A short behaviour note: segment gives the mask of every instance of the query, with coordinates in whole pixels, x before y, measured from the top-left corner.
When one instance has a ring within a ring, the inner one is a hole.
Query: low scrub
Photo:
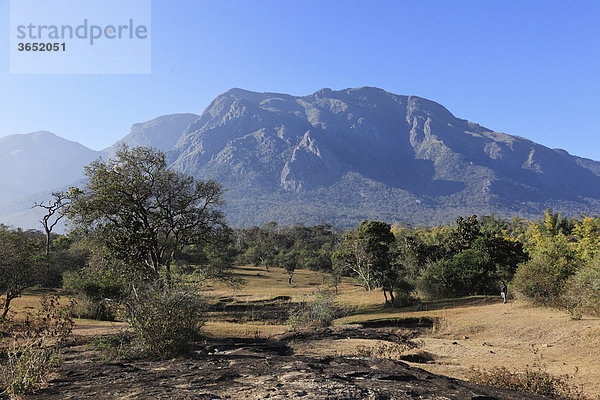
[[[572,383],[573,377],[568,375],[560,376],[556,376],[549,374],[542,366],[539,366],[515,372],[503,367],[495,368],[491,370],[473,370],[469,380],[474,383],[482,385],[513,390],[528,393],[532,393],[544,396],[551,399],[570,400],[592,400],[583,394],[581,387]]]
[[[582,267],[567,281],[566,288],[562,297],[562,304],[571,314],[573,318],[580,319],[584,313],[595,317],[600,317],[600,258],[597,258],[588,265]]]
[[[69,293],[75,294],[80,300],[74,311],[76,316],[80,318],[114,321],[117,315],[118,303],[124,297],[127,289],[127,285],[122,275],[116,269],[104,268],[87,268],[79,272],[71,271],[67,271],[63,276],[63,289]]]
[[[125,359],[131,359],[137,356],[135,350],[131,344],[132,335],[126,331],[122,331],[115,335],[94,337],[87,347],[90,349],[96,351],[100,355],[100,359],[105,362],[110,362]]]
[[[305,300],[293,308],[287,321],[293,328],[318,326],[319,327],[326,327],[331,325],[334,319],[338,318],[345,314],[343,310],[335,305],[336,296],[334,292],[327,290],[319,290],[314,293],[305,295]]]
[[[27,315],[25,322],[21,324],[13,323],[12,328],[12,342],[5,351],[6,360],[0,368],[0,380],[4,393],[12,397],[17,397],[33,391],[45,382],[50,371],[59,365],[61,361],[60,353],[73,329],[73,322],[70,316],[75,303],[71,301],[66,307],[61,306],[59,296],[44,296],[41,301],[40,308],[36,314]]]
[[[170,287],[156,283],[134,291],[126,305],[129,313],[130,323],[134,333],[134,343],[143,355],[153,357],[164,358],[187,352],[192,342],[199,337],[199,331],[204,321],[204,315],[205,303],[203,298],[197,294],[197,290],[193,287],[188,287],[182,284],[174,285]]]
[[[359,345],[357,348],[357,354],[364,357],[397,360],[402,360],[405,355],[406,351],[419,347],[420,344],[409,340],[400,343],[380,342],[372,346],[366,345]]]

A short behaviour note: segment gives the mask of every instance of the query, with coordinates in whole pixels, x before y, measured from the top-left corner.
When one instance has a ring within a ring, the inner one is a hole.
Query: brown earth
[[[480,386],[455,379],[436,375],[399,361],[361,356],[311,356],[294,354],[290,343],[329,338],[344,340],[382,340],[404,346],[411,341],[406,336],[389,331],[384,333],[371,329],[345,328],[330,330],[317,330],[310,332],[289,333],[277,339],[228,339],[212,340],[199,345],[189,357],[162,361],[134,360],[104,363],[97,360],[97,355],[81,345],[70,348],[65,357],[65,361],[48,387],[26,399],[271,399],[439,399],[481,400],[542,399],[542,397]]]
[[[474,386],[460,380],[468,379],[472,369],[508,368],[512,371],[522,371],[530,366],[541,365],[552,375],[572,374],[569,380],[583,389],[587,396],[600,396],[600,360],[597,355],[600,348],[600,319],[586,317],[573,321],[567,313],[546,308],[533,307],[517,300],[502,305],[496,297],[474,297],[421,303],[415,307],[391,308],[381,306],[383,297],[380,291],[366,292],[349,280],[339,285],[339,307],[355,310],[347,316],[336,320],[332,329],[291,332],[285,322],[290,310],[309,293],[324,287],[322,276],[314,272],[301,270],[295,273],[293,286],[288,285],[285,270],[246,266],[237,269],[247,282],[241,289],[218,285],[208,288],[206,295],[211,304],[204,330],[207,342],[198,343],[191,357],[166,361],[126,361],[114,363],[103,363],[98,355],[81,344],[98,335],[116,334],[128,324],[83,320],[77,320],[74,332],[80,345],[67,349],[65,362],[49,386],[31,398],[109,398],[265,398],[410,398],[410,392],[425,399],[447,398],[469,399],[482,393],[500,399],[537,397]],[[34,293],[15,300],[15,310],[22,311],[34,308],[40,294]],[[414,378],[389,378],[407,375]]]

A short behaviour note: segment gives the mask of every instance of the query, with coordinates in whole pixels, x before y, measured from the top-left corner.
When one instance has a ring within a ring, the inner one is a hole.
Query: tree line
[[[41,221],[44,231],[26,231],[0,226],[0,290],[3,319],[7,316],[11,301],[32,285],[63,287],[81,298],[82,316],[113,319],[117,309],[125,305],[133,325],[140,317],[135,301],[151,297],[149,290],[167,297],[176,289],[191,294],[205,279],[218,279],[238,285],[232,265],[247,264],[284,268],[292,285],[294,271],[299,268],[320,271],[324,282],[336,287],[343,276],[352,277],[367,290],[382,290],[384,302],[402,305],[422,299],[498,294],[500,281],[508,283],[511,290],[536,303],[567,308],[575,314],[599,313],[600,275],[600,218],[584,215],[571,219],[549,210],[536,222],[515,217],[509,220],[493,216],[466,216],[444,225],[431,227],[390,224],[380,221],[364,221],[353,229],[343,231],[327,224],[280,226],[274,221],[258,227],[232,229],[225,224],[222,188],[217,182],[199,180],[168,169],[164,154],[150,149],[121,147],[114,159],[94,161],[85,168],[86,183],[63,193],[56,193],[48,202],[35,204],[47,211]],[[68,217],[71,228],[67,235],[58,235],[51,231],[62,216]]]

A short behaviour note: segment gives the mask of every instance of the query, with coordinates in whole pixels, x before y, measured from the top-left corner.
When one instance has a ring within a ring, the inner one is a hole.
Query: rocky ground
[[[400,361],[362,356],[306,356],[294,354],[292,343],[313,338],[328,337],[360,338],[381,337],[382,333],[373,329],[356,328],[339,331],[321,330],[290,333],[276,339],[230,339],[214,340],[199,344],[189,356],[165,361],[137,360],[106,362],[98,361],[98,356],[83,345],[72,347],[65,356],[65,361],[49,385],[26,399],[243,399],[444,399],[479,400],[542,399],[542,397],[480,386],[451,378],[435,375]],[[388,332],[382,335],[388,341],[410,346],[410,337]]]

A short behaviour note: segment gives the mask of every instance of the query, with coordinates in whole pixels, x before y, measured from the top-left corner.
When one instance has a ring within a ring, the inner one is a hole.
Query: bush
[[[102,361],[109,362],[123,359],[134,358],[137,356],[131,344],[131,336],[130,332],[124,331],[120,331],[117,335],[103,336],[95,336],[87,347],[99,353]]]
[[[287,322],[290,325],[295,329],[299,327],[316,326],[325,327],[331,325],[332,321],[340,315],[340,309],[335,306],[335,302],[336,294],[328,290],[319,290],[314,293],[307,295],[305,301],[297,305],[291,312]]]
[[[538,394],[552,399],[571,400],[585,400],[589,398],[583,395],[581,387],[571,384],[572,376],[565,375],[557,377],[549,374],[540,366],[532,368],[528,368],[521,372],[512,372],[503,367],[493,369],[489,371],[473,370],[471,374],[470,381],[477,384],[513,390],[522,392]]]
[[[36,389],[46,381],[48,373],[61,363],[60,353],[66,342],[72,330],[73,322],[70,317],[71,311],[75,303],[71,301],[67,307],[61,307],[58,296],[44,296],[40,303],[40,308],[36,315],[28,315],[25,322],[22,326],[13,325],[14,331],[13,341],[6,351],[6,361],[0,369],[0,382],[6,394],[10,396],[21,396]]]
[[[517,270],[513,279],[513,285],[518,292],[534,303],[542,305],[560,306],[560,298],[563,292],[568,278],[574,273],[577,268],[576,263],[565,258],[555,258],[548,254],[542,254],[537,255],[527,262],[520,265]]]
[[[204,301],[193,288],[177,285],[169,287],[157,283],[135,290],[126,304],[129,313],[130,323],[134,331],[134,342],[144,355],[163,358],[187,352],[192,341],[198,338],[200,329],[203,323]]]
[[[75,294],[81,300],[75,312],[78,317],[85,318],[111,321],[115,319],[119,301],[125,296],[127,285],[122,275],[114,269],[106,268],[87,268],[79,272],[71,271],[65,272],[63,276],[63,288],[68,292]]]
[[[565,290],[561,300],[563,306],[576,318],[581,318],[582,314],[588,314],[596,317],[600,317],[600,257],[598,257],[588,265],[579,269],[567,282],[565,286]]]
[[[429,264],[418,282],[418,288],[426,297],[432,298],[458,297],[479,294],[488,294],[496,291],[496,287],[498,279],[496,272],[496,265],[491,262],[490,258],[487,254],[477,250],[471,249],[467,249],[455,255],[449,260],[442,260],[435,262]]]

